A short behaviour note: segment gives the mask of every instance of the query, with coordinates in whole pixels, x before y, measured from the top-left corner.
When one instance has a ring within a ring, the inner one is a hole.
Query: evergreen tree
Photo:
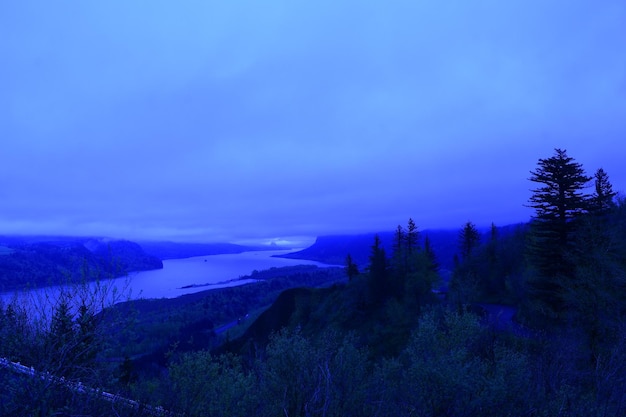
[[[400,300],[404,295],[406,288],[407,279],[418,269],[418,265],[421,261],[418,256],[418,234],[417,227],[413,219],[409,218],[406,231],[402,226],[398,226],[394,235],[394,240],[392,262],[392,270],[390,276],[388,277],[387,294],[395,297]]]
[[[3,303],[0,299],[0,356],[7,358],[13,361],[27,360],[34,356],[38,356],[33,351],[38,349],[37,343],[38,339],[37,334],[33,332],[29,322],[28,311],[24,306],[19,304],[16,299],[12,301],[3,309],[2,307]]]
[[[437,264],[429,242],[428,249],[421,251],[416,251],[412,256],[412,261],[411,270],[406,276],[403,291],[405,305],[414,312],[419,312],[424,305],[434,302],[436,298],[433,290],[440,281]]]
[[[478,245],[480,240],[480,235],[476,227],[472,222],[468,221],[464,226],[460,233],[459,238],[459,242],[462,258],[467,258]]]
[[[392,251],[393,249],[392,258],[392,266],[394,270],[394,275],[405,275],[407,271],[407,263],[408,263],[406,255],[407,255],[406,246],[406,234],[403,227],[400,225],[398,225],[394,234],[393,244]]]
[[[410,257],[417,247],[419,235],[416,225],[412,218],[409,218],[408,223],[406,235],[405,237],[406,243],[407,256]]]
[[[49,334],[50,343],[54,352],[53,358],[56,360],[64,361],[72,357],[71,352],[73,350],[75,338],[73,316],[70,310],[69,303],[65,300],[62,299],[56,308],[51,322]]]
[[[429,269],[433,272],[437,273],[440,269],[440,265],[438,261],[430,240],[429,236],[426,236],[424,240],[424,251],[429,262]]]
[[[553,233],[563,246],[567,242],[572,226],[571,220],[587,211],[589,196],[582,192],[591,178],[587,176],[581,164],[574,161],[574,159],[568,156],[565,150],[555,149],[555,156],[545,159],[539,159],[538,167],[535,171],[531,171],[530,181],[542,185],[538,188],[534,189],[528,206],[536,210],[535,222],[547,232]]]
[[[346,258],[346,273],[350,281],[356,276],[359,274],[358,266],[354,263],[352,258],[350,254],[348,254]]]
[[[498,287],[498,281],[501,281],[501,277],[496,275],[498,259],[498,229],[492,221],[489,241],[485,246],[485,255],[487,259],[487,270],[483,279],[485,281],[484,290],[487,293],[494,293],[503,289]]]
[[[531,224],[531,233],[527,248],[528,259],[535,272],[528,279],[530,295],[534,302],[533,308],[543,316],[554,318],[558,318],[565,307],[564,298],[564,290],[569,286],[574,267],[567,254],[577,222],[575,220],[588,211],[590,197],[582,192],[591,178],[586,176],[582,165],[567,155],[566,150],[556,149],[553,157],[539,160],[537,169],[531,172],[530,181],[541,185],[533,191],[530,201],[530,207],[535,209],[535,216]]]
[[[568,319],[585,333],[592,360],[606,354],[606,347],[619,341],[620,329],[626,321],[626,245],[626,214],[622,201],[614,201],[615,194],[604,170],[600,169],[595,173],[595,190],[591,197],[590,210],[591,214],[583,216],[577,222],[577,226],[567,253],[573,267],[573,275],[571,283],[566,290],[568,313]]]
[[[616,194],[613,190],[612,185],[609,180],[608,174],[601,168],[599,168],[594,175],[594,183],[595,189],[591,199],[591,211],[599,213],[604,213],[614,207],[615,207],[614,198]]]
[[[568,309],[567,318],[585,333],[592,358],[602,354],[601,347],[617,341],[616,337],[620,332],[620,327],[625,322],[626,308],[626,253],[624,249],[624,232],[615,224],[623,220],[616,216],[610,219],[600,216],[587,216],[581,220],[568,253],[574,267],[572,278],[564,290],[563,298]]]
[[[395,232],[394,237],[393,250],[394,254],[399,254],[403,252],[404,246],[405,238],[406,240],[404,229],[401,225],[398,225]]]
[[[479,279],[477,271],[478,268],[474,254],[480,242],[480,235],[476,227],[472,222],[468,221],[463,227],[459,234],[459,247],[461,254],[461,259],[455,254],[455,265],[450,285],[450,300],[458,305],[477,301],[477,297],[480,291]]]
[[[369,284],[371,300],[374,304],[378,304],[386,298],[390,291],[388,279],[388,273],[386,253],[381,243],[380,237],[376,235],[374,240],[374,244],[371,249],[369,272]]]
[[[96,317],[90,309],[85,304],[81,304],[78,310],[78,314],[76,320],[76,344],[74,361],[82,369],[93,367],[97,352],[100,342],[97,338],[97,324]]]
[[[407,237],[404,228],[400,225],[398,225],[394,234],[392,259],[391,260],[391,270],[388,279],[387,287],[388,295],[392,295],[401,299],[404,288],[404,284],[408,270],[409,263],[408,258]]]
[[[405,256],[405,270],[407,274],[414,272],[416,262],[415,257],[418,247],[418,242],[419,234],[415,223],[412,218],[409,218],[407,228],[407,232],[405,236],[406,245]]]

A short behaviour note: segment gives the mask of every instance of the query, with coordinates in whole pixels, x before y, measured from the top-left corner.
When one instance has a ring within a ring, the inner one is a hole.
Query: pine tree
[[[346,265],[345,270],[347,275],[349,279],[351,282],[353,278],[359,274],[358,266],[353,262],[352,256],[349,253],[346,258]]]
[[[403,251],[404,247],[404,243],[406,239],[405,234],[404,228],[400,225],[398,225],[394,234],[393,249],[394,255],[397,254],[399,255]]]
[[[624,322],[626,299],[626,248],[624,238],[625,213],[614,200],[615,194],[607,174],[603,169],[598,169],[595,174],[594,189],[589,205],[590,215],[585,215],[579,220],[568,251],[568,259],[572,260],[574,270],[572,284],[567,289],[568,318],[585,332],[592,360],[604,354],[603,348],[619,340],[620,328]]]
[[[98,340],[97,339],[97,325],[96,318],[92,311],[83,303],[78,310],[78,314],[76,318],[77,331],[76,332],[76,344],[74,361],[83,369],[87,367],[92,367],[97,353]]]
[[[459,234],[459,246],[461,254],[461,259],[455,254],[455,266],[450,284],[450,291],[451,299],[458,304],[467,303],[476,301],[477,294],[479,293],[479,289],[476,263],[473,256],[472,256],[480,241],[480,235],[476,227],[472,222],[468,221],[463,227]]]
[[[429,261],[429,268],[432,272],[437,273],[439,272],[440,266],[430,240],[429,236],[426,236],[424,240],[424,251]]]
[[[533,190],[529,207],[534,208],[536,212],[535,223],[545,225],[544,229],[556,234],[561,244],[566,244],[571,228],[571,220],[587,211],[589,196],[582,192],[591,178],[587,176],[581,164],[574,161],[574,159],[568,156],[565,150],[555,149],[555,156],[545,159],[539,159],[538,167],[535,171],[531,171],[530,181],[543,185]]]
[[[594,175],[594,183],[595,189],[591,199],[590,209],[594,212],[599,213],[604,213],[614,207],[615,207],[614,198],[616,194],[613,190],[612,185],[609,180],[608,174],[601,168],[599,168]]]
[[[407,253],[409,257],[416,248],[418,243],[419,234],[415,223],[411,217],[408,221],[407,231],[405,236]]]
[[[406,230],[400,225],[397,226],[396,231],[394,235],[393,252],[391,263],[392,270],[388,278],[387,295],[395,296],[398,300],[403,298],[408,277],[415,272],[418,267],[419,260],[417,255],[419,254],[418,242],[419,234],[415,222],[409,217]]]
[[[459,237],[459,242],[461,253],[463,259],[467,258],[478,245],[480,239],[480,235],[476,227],[472,222],[468,221],[464,226],[461,231]]]
[[[393,251],[391,261],[391,270],[387,280],[386,290],[388,295],[392,295],[399,299],[402,295],[404,288],[404,284],[408,270],[409,263],[408,258],[407,237],[404,228],[400,225],[398,225],[394,234],[393,247]]]
[[[369,272],[369,285],[371,298],[374,304],[378,304],[386,298],[390,291],[388,279],[387,260],[385,251],[381,243],[380,237],[376,235],[374,240],[374,244],[371,249]]]
[[[407,274],[412,273],[415,269],[415,254],[417,253],[418,245],[419,234],[415,223],[412,218],[409,218],[407,227],[407,231],[405,237],[406,247],[404,259],[405,261],[405,270]]]
[[[62,299],[56,307],[51,321],[48,336],[48,342],[51,349],[50,353],[51,369],[55,374],[67,377],[71,375],[74,370],[73,363],[75,351],[75,343],[76,337],[73,316],[69,304],[66,300]]]
[[[591,178],[586,175],[582,165],[567,155],[566,150],[556,149],[553,157],[539,160],[537,169],[531,172],[530,181],[542,185],[532,191],[529,207],[536,209],[531,225],[531,232],[527,248],[528,259],[535,272],[528,281],[531,299],[536,303],[533,308],[545,317],[559,318],[565,308],[564,293],[572,277],[574,266],[568,256],[568,250],[577,224],[575,220],[588,211],[589,205],[589,196],[583,192]]]
[[[56,308],[53,316],[50,329],[50,336],[53,342],[53,345],[59,349],[67,347],[65,346],[74,340],[74,326],[72,314],[70,310],[68,302],[61,300]]]
[[[407,265],[406,234],[404,228],[400,225],[398,225],[394,234],[393,244],[392,251],[393,249],[392,258],[392,266],[394,270],[394,274],[398,276],[405,275],[407,270]]]

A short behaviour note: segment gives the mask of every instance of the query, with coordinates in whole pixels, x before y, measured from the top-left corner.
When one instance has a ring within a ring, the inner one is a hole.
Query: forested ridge
[[[0,291],[17,290],[69,283],[84,280],[106,279],[125,275],[129,272],[163,268],[161,259],[146,253],[136,242],[98,238],[46,237],[22,237],[0,236]]]
[[[0,314],[0,356],[119,394],[185,416],[623,416],[626,412],[626,200],[615,192],[608,173],[599,167],[591,175],[564,150],[557,148],[552,156],[540,159],[528,178],[533,188],[526,204],[535,211],[529,223],[505,228],[495,225],[481,233],[471,221],[459,226],[455,256],[445,261],[428,235],[422,233],[413,219],[395,229],[385,245],[377,235],[369,244],[366,263],[349,253],[343,254],[344,269],[279,269],[258,273],[259,284],[200,293],[166,302],[150,301],[120,304],[96,313],[87,301],[72,310],[67,299],[61,301],[47,325],[34,326],[20,305],[3,305]],[[6,415],[144,415],[142,409],[108,403],[1,370],[0,410]],[[504,306],[513,313],[503,321],[488,315],[492,306]],[[442,264],[450,265],[449,274],[442,274]]]

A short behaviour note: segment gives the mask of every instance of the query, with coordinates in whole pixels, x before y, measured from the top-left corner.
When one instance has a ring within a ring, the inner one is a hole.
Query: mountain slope
[[[118,277],[132,271],[159,269],[163,267],[161,260],[145,253],[139,245],[130,241],[101,238],[49,237],[11,237],[0,237],[0,245],[5,249],[0,252],[0,291],[13,290],[89,280]]]
[[[318,237],[313,245],[300,251],[279,256],[294,259],[306,259],[330,264],[345,265],[346,255],[350,254],[354,262],[361,268],[369,265],[369,258],[375,235],[379,236],[383,247],[389,256],[392,252],[394,236],[394,232],[382,232],[356,235],[334,235]],[[424,238],[428,236],[442,269],[452,269],[454,254],[457,250],[459,232],[455,230],[427,230],[419,233],[419,244],[423,244]]]

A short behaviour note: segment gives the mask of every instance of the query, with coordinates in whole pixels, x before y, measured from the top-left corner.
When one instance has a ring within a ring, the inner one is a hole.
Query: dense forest
[[[118,277],[132,271],[159,269],[163,267],[162,260],[145,252],[138,244],[130,241],[98,238],[42,237],[30,237],[0,236],[0,291],[17,290],[76,282]]]
[[[194,294],[177,299],[119,303],[98,311],[92,307],[99,293],[73,300],[62,297],[48,320],[32,320],[21,304],[9,303],[0,307],[0,356],[42,372],[36,378],[0,365],[0,413],[4,415],[47,415],[324,416],[623,416],[626,410],[626,200],[617,195],[605,170],[597,168],[591,177],[566,151],[558,148],[552,156],[539,160],[529,179],[534,188],[526,204],[535,211],[529,223],[481,231],[470,220],[458,229],[455,255],[445,261],[430,237],[420,232],[413,219],[393,230],[389,247],[377,235],[369,243],[366,263],[349,252],[342,256],[343,268],[302,267],[257,272],[258,283]],[[450,265],[449,273],[442,273],[442,265]],[[100,390],[115,394],[106,398]]]

